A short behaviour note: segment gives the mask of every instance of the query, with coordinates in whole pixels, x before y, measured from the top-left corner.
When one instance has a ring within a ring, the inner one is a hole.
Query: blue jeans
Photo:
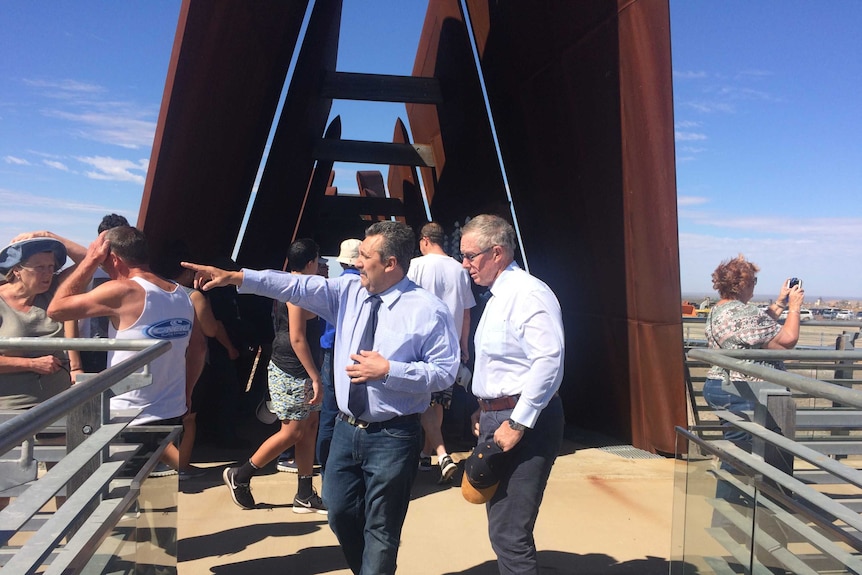
[[[370,431],[353,426],[343,421],[336,419],[323,486],[323,499],[328,509],[328,523],[339,541],[350,569],[357,575],[387,575],[395,572],[399,541],[410,498],[411,487],[417,473],[421,427],[418,418]]]
[[[322,349],[322,363],[320,373],[324,396],[320,416],[316,448],[316,459],[321,465],[321,474],[324,475],[333,434],[336,416],[339,412],[335,395],[333,376],[333,349]]]
[[[722,381],[718,379],[707,379],[704,384],[703,391],[703,396],[706,402],[712,409],[729,411],[749,421],[749,416],[743,411],[753,411],[755,407],[755,401],[727,391],[722,388]],[[720,479],[716,486],[716,498],[747,507],[751,507],[753,504],[748,496],[728,482]],[[724,438],[740,448],[750,453],[752,449],[752,436],[748,433],[737,428],[726,421],[722,421],[723,433]],[[712,525],[722,525],[725,520],[717,510],[713,515]],[[738,472],[733,466],[726,462],[722,462],[720,468],[725,471],[736,474]]]
[[[703,397],[707,404],[714,410],[720,410],[729,411],[747,420],[749,416],[743,411],[753,411],[755,407],[755,401],[727,391],[722,388],[722,381],[718,379],[706,379],[703,388]],[[722,421],[724,438],[751,453],[752,441],[751,435],[735,427],[730,423]]]
[[[489,535],[492,547],[497,556],[500,575],[534,575],[538,572],[537,555],[533,532],[546,485],[553,465],[561,447],[565,422],[560,398],[556,395],[541,413],[533,429],[527,429],[521,440],[512,451],[511,465],[503,476],[493,497],[486,505]],[[497,428],[510,417],[512,410],[482,412],[480,419],[480,441],[491,441]]]

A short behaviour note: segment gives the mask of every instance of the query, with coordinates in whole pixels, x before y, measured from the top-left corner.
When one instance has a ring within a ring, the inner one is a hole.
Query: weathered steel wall
[[[673,425],[685,424],[673,130],[668,0],[544,0],[528,3],[467,0],[489,99],[530,270],[550,284],[562,302],[567,336],[566,379],[562,393],[569,421],[623,438],[644,449],[674,452]]]
[[[228,257],[233,250],[267,140],[308,1],[258,0],[251,2],[183,0],[137,225],[146,232],[156,257],[164,245],[177,238],[183,239],[197,258]]]

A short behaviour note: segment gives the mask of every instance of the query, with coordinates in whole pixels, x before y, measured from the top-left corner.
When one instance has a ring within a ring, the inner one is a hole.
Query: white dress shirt
[[[532,428],[540,414],[559,388],[563,375],[564,351],[564,334],[560,305],[555,295],[545,283],[527,273],[513,262],[498,276],[490,287],[491,294],[478,325],[474,340],[476,354],[472,389],[475,396],[484,399],[492,399],[506,396],[521,395],[510,417],[515,421]]]

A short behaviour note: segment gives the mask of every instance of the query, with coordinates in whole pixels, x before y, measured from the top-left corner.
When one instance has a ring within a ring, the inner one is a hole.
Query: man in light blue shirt
[[[329,510],[329,523],[338,538],[352,572],[364,575],[395,573],[399,540],[418,463],[420,432],[419,416],[428,406],[432,393],[452,385],[459,366],[458,339],[450,312],[440,300],[405,277],[416,241],[410,227],[394,221],[377,222],[367,229],[355,265],[360,274],[327,279],[316,276],[299,276],[273,271],[242,270],[237,273],[188,263],[182,264],[196,271],[196,283],[203,291],[226,285],[237,285],[239,293],[251,293],[297,304],[319,315],[337,327],[334,351],[334,380],[339,411],[326,468],[323,498]],[[381,298],[372,349],[360,349],[374,296]],[[363,393],[365,405],[358,414],[350,410],[352,391]]]

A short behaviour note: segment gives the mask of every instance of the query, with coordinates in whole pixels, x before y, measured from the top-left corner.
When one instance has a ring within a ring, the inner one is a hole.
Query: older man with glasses
[[[475,334],[475,362],[472,387],[480,408],[473,416],[474,432],[481,443],[495,443],[506,454],[507,466],[502,470],[499,486],[486,505],[490,540],[497,557],[500,574],[537,574],[537,556],[533,530],[551,469],[561,446],[564,423],[562,406],[557,392],[562,381],[564,356],[564,335],[559,301],[546,284],[522,270],[514,261],[516,242],[514,228],[501,217],[480,214],[464,226],[461,239],[462,264],[476,284],[489,287],[491,296],[486,305]]]

